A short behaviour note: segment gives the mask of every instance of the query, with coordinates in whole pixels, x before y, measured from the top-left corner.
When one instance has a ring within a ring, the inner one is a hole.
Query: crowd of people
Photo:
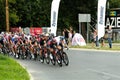
[[[58,37],[56,37],[52,34],[45,33],[36,35],[32,35],[23,33],[22,29],[20,28],[22,27],[19,27],[19,31],[17,32],[18,31],[14,32],[1,32],[0,37],[0,48],[2,49],[3,46],[7,45],[6,48],[7,46],[9,50],[10,49],[13,55],[15,55],[17,57],[19,56],[15,53],[18,53],[16,52],[19,45],[27,45],[31,46],[29,47],[32,53],[33,52],[34,54],[33,49],[33,48],[37,46],[41,48],[43,46],[48,46],[52,48],[53,48],[53,45],[51,44],[56,43],[56,46],[61,46],[62,48],[65,47],[68,49],[70,48],[68,46],[71,44],[73,36],[74,36],[74,32],[72,27],[68,28],[70,29],[65,28],[63,31],[63,32],[62,36]]]
[[[64,62],[67,66],[69,62],[68,59],[67,55],[64,51],[64,49],[66,46],[68,50],[68,45],[65,38],[63,37],[65,36],[54,36],[54,34],[42,33],[43,34],[34,35],[26,34],[21,31],[17,32],[1,32],[0,35],[0,53],[6,54],[8,55],[12,55],[16,58],[18,59],[20,58],[25,59],[29,58],[30,59],[35,59],[33,60],[39,59],[37,58],[38,56],[41,58],[39,58],[41,62],[43,63],[44,62],[44,58],[48,59],[49,56],[49,62],[46,63],[50,63],[50,59],[54,66],[56,64],[54,63],[56,60],[60,65],[60,66],[63,64],[58,62],[63,62],[60,60],[64,60],[62,61]]]
[[[107,26],[105,30],[105,33],[103,37],[99,40],[98,39],[98,33],[96,29],[93,29],[93,30],[90,37],[91,37],[92,47],[97,46],[95,47],[99,47],[99,42],[101,42],[101,46],[104,47],[105,45],[105,40],[107,40],[109,45],[109,48],[112,48],[112,27],[111,26]]]
[[[62,48],[62,49],[66,47],[68,50],[70,45],[71,47],[72,38],[73,38],[75,33],[72,27],[69,27],[69,29],[65,28],[63,31],[62,36],[55,37],[53,34],[47,34],[49,33],[36,35],[24,34],[21,30],[20,28],[20,32],[13,32],[13,33],[11,32],[7,33],[9,32],[4,33],[6,32],[1,32],[0,37],[0,49],[5,46],[6,47],[10,50],[11,54],[16,55],[14,56],[18,57],[17,50],[18,47],[22,45],[29,46],[29,51],[30,49],[33,55],[34,53],[34,48],[37,47],[41,48],[45,46],[49,47],[50,51],[52,52],[53,50],[52,49],[54,48],[54,44],[56,46],[61,46],[56,48]],[[112,28],[109,26],[108,25],[105,33],[106,35],[107,33],[107,39],[109,44],[109,48],[112,48]],[[91,34],[91,38],[92,46],[93,48],[96,43],[96,46],[99,46],[99,43],[97,43],[98,40],[97,39],[98,33],[97,35],[97,31],[95,28]],[[103,38],[101,40],[102,46],[104,46],[104,41],[106,38],[104,35]],[[35,57],[33,56],[32,56],[33,58]]]
[[[4,48],[2,47],[7,47],[7,49],[9,49],[11,53],[9,54],[12,54],[16,56],[16,58],[18,58],[17,49],[19,47],[23,45],[25,46],[29,46],[29,51],[30,49],[32,53],[33,52],[34,55],[34,49],[35,47],[39,47],[40,48],[45,47],[45,46],[50,48],[50,50],[51,52],[54,47],[55,44],[56,47],[59,46],[62,48],[64,47],[63,45],[65,44],[64,39],[63,37],[58,37],[60,38],[59,42],[58,40],[56,40],[55,36],[51,34],[52,35],[47,34],[33,35],[26,34],[17,32],[15,33],[10,33],[12,32],[6,33],[2,32],[0,35],[0,49]],[[23,50],[24,52],[24,49]]]
[[[65,28],[63,31],[63,35],[65,39],[65,41],[67,45],[67,46],[71,46],[72,39],[74,36],[75,32],[71,26],[70,25],[69,29]]]

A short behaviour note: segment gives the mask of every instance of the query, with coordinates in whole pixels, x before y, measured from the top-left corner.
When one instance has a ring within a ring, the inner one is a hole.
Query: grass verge
[[[0,80],[30,80],[29,74],[27,72],[22,66],[19,65],[21,64],[19,64],[14,60],[13,59],[6,56],[4,56],[0,54]]]
[[[120,44],[118,43],[113,43],[112,49],[111,47],[110,49],[108,43],[105,43],[105,44],[102,48],[101,45],[98,47],[94,47],[96,46],[92,47],[92,46],[89,42],[86,46],[71,46],[71,48],[79,48],[90,49],[103,50],[109,50],[116,51],[120,51]]]

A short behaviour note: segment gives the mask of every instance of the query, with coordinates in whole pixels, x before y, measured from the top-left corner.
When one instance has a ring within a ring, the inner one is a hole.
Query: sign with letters
[[[52,33],[56,36],[57,29],[57,25],[58,15],[59,6],[60,0],[53,0],[51,6],[51,24],[50,22],[51,29],[51,33]]]
[[[107,17],[106,20],[106,26],[109,25],[112,27],[120,27],[120,17]]]
[[[105,16],[106,8],[106,4],[107,0],[98,0],[98,4],[97,15],[97,24],[98,36],[98,40],[102,37],[104,36],[105,30]]]

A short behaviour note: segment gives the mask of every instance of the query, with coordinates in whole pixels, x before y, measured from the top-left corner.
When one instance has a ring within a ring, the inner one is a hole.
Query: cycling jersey
[[[4,42],[3,40],[5,39],[1,36],[0,37],[0,42],[3,46]]]
[[[51,40],[50,42],[50,46],[49,44],[50,48],[54,48],[55,49],[57,45],[57,42],[55,40]]]
[[[40,45],[43,46],[44,46],[45,42],[45,40],[41,38],[40,41]]]

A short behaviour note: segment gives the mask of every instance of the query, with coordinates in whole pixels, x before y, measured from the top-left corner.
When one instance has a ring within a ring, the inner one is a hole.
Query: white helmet
[[[45,36],[49,36],[49,34],[47,32]]]

